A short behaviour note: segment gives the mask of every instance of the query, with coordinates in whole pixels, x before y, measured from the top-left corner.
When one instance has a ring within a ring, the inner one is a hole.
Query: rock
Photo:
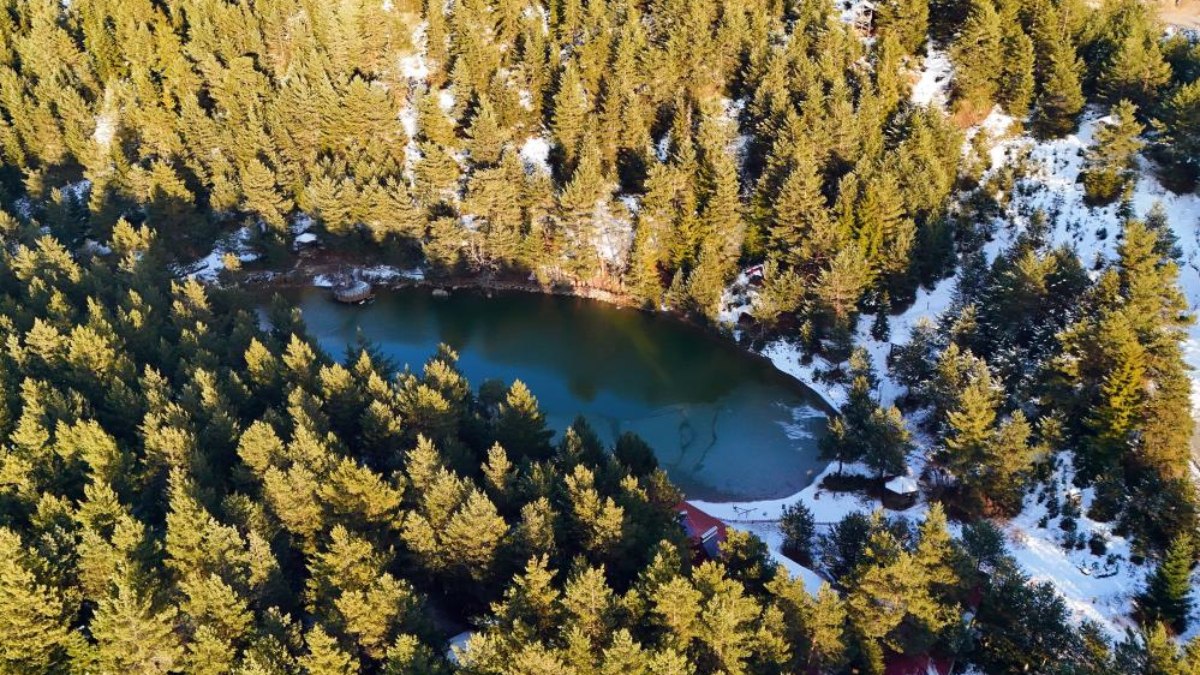
[[[442,298],[449,297],[450,293],[449,291],[443,288],[435,288],[432,292],[433,297],[437,297]]]

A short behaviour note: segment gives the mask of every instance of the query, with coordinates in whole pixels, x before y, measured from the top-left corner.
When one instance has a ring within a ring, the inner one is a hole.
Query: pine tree
[[[1064,135],[1075,129],[1078,116],[1085,104],[1080,75],[1083,67],[1070,43],[1057,35],[1050,43],[1049,56],[1045,75],[1039,84],[1035,117],[1036,128],[1044,136],[1055,137]]]
[[[553,434],[546,426],[544,415],[539,411],[537,400],[521,380],[516,380],[509,389],[504,402],[500,406],[497,428],[497,441],[506,448],[521,456],[526,456],[536,459],[543,459],[549,456],[551,449],[549,441]]]
[[[856,244],[844,247],[833,258],[829,264],[818,276],[816,292],[826,307],[840,320],[845,320],[854,309],[870,279],[870,269],[860,247]]]
[[[1145,386],[1145,350],[1138,342],[1125,312],[1111,311],[1101,318],[1098,328],[1100,344],[1104,345],[1106,368],[1099,385],[1098,400],[1087,422],[1094,436],[1088,457],[1090,463],[1097,472],[1113,467],[1128,448],[1131,433],[1137,422]]]
[[[822,261],[837,250],[838,241],[830,241],[833,229],[824,197],[821,192],[821,180],[816,163],[809,153],[802,156],[781,187],[775,206],[772,222],[768,233],[771,246],[785,262],[795,267]]]
[[[574,172],[585,125],[584,121],[589,112],[587,97],[579,77],[579,73],[573,62],[568,61],[559,77],[558,88],[553,100],[553,119],[551,127],[557,147],[563,160],[561,167],[564,175],[569,175]]]
[[[1172,71],[1164,58],[1158,43],[1160,33],[1148,26],[1140,29],[1135,28],[1116,45],[1116,51],[1112,54],[1097,78],[1097,88],[1104,100],[1111,103],[1128,100],[1142,109],[1147,109],[1155,104],[1159,97],[1159,90],[1169,82]]]
[[[986,458],[991,446],[997,406],[996,396],[989,377],[971,379],[961,391],[955,392],[955,399],[946,416],[946,433],[944,441],[949,471],[958,479],[964,491],[964,497],[969,507],[977,508],[977,501],[987,485]]]
[[[1195,182],[1200,175],[1200,111],[1200,79],[1180,86],[1171,93],[1161,105],[1157,126],[1163,134],[1158,146],[1159,152],[1169,161],[1172,166],[1183,173],[1182,178],[1187,181]]]
[[[1138,606],[1142,620],[1152,625],[1161,622],[1166,623],[1178,634],[1186,630],[1191,609],[1193,605],[1191,574],[1195,556],[1193,540],[1188,534],[1176,536],[1172,542],[1163,560],[1148,579],[1146,589],[1138,597]]]
[[[1135,157],[1143,145],[1139,138],[1144,129],[1136,118],[1136,107],[1127,100],[1122,100],[1113,107],[1111,122],[1100,127],[1095,134],[1095,144],[1089,148],[1085,156],[1085,165],[1081,176],[1089,202],[1102,205],[1111,203],[1120,197],[1131,186],[1137,166]]]
[[[951,49],[951,57],[955,65],[954,91],[962,105],[973,111],[985,111],[995,100],[1004,67],[1003,33],[999,16],[991,0],[970,0],[967,18]]]
[[[241,170],[241,185],[246,209],[256,214],[271,228],[281,232],[286,226],[285,215],[292,207],[292,202],[279,193],[275,172],[265,164],[257,159],[251,159]]]
[[[997,504],[1004,513],[1013,514],[1021,509],[1024,483],[1032,469],[1037,449],[1030,444],[1031,428],[1022,411],[1018,410],[1000,424],[985,452],[986,480],[984,484],[989,498]]]
[[[780,516],[779,526],[784,538],[782,548],[785,554],[802,564],[809,565],[812,558],[812,543],[815,532],[814,518],[812,512],[802,503],[797,502],[793,505],[785,506]]]
[[[877,5],[873,15],[875,29],[881,35],[894,35],[904,53],[917,54],[927,37],[929,20],[929,2],[925,0],[888,0]]]
[[[95,614],[90,623],[91,633],[96,642],[96,656],[98,667],[107,672],[146,674],[170,672],[183,663],[183,653],[176,625],[176,611],[172,609],[157,610],[146,592],[137,590],[130,578],[118,577],[113,582],[107,595],[100,599]]]
[[[452,561],[453,565],[465,570],[475,580],[485,579],[491,570],[498,547],[508,531],[507,525],[487,496],[479,490],[472,490],[459,510],[450,518],[441,534],[441,545]]]
[[[1033,42],[1021,28],[1019,22],[1014,21],[1007,24],[1004,37],[1002,41],[1003,61],[999,86],[1000,101],[1008,111],[1018,117],[1024,117],[1028,111],[1033,99],[1035,83],[1034,75],[1035,61],[1035,51]]]
[[[468,140],[467,147],[472,161],[477,165],[488,166],[499,162],[505,140],[504,135],[492,105],[488,98],[482,97],[478,104],[476,112],[467,131]]]
[[[354,675],[360,672],[359,667],[351,656],[340,649],[335,640],[318,624],[308,631],[305,637],[307,652],[301,659],[301,664],[305,671],[313,675]]]
[[[1187,304],[1177,285],[1177,267],[1173,261],[1165,260],[1161,254],[1161,240],[1158,234],[1150,229],[1144,221],[1128,219],[1124,224],[1121,242],[1118,247],[1118,279],[1127,309],[1125,315],[1136,332],[1141,343],[1156,352],[1161,339],[1175,340],[1179,330],[1191,322],[1186,314]]]
[[[56,672],[66,660],[65,649],[69,646],[67,610],[57,590],[39,582],[34,572],[31,558],[16,533],[8,529],[0,529],[0,608],[0,662],[4,672],[21,673]]]

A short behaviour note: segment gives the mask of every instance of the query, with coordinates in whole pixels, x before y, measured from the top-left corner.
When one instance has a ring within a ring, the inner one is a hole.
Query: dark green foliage
[[[1189,615],[1193,605],[1191,573],[1196,557],[1193,539],[1184,533],[1173,540],[1165,556],[1148,580],[1146,589],[1138,598],[1138,605],[1142,620],[1148,624],[1164,623],[1177,633],[1182,633],[1187,629]]]
[[[839,462],[839,466],[846,462],[861,462],[880,477],[898,474],[903,470],[906,456],[912,446],[909,433],[898,410],[894,407],[884,409],[873,399],[872,390],[874,376],[866,352],[858,351],[851,359],[853,381],[848,401],[841,410],[841,415],[830,420],[828,435],[822,439],[821,448],[822,457]]]
[[[812,512],[803,503],[799,503],[785,507],[780,517],[780,529],[783,534],[783,550],[785,554],[803,564],[810,564],[812,559],[812,547],[815,534],[815,524]]]
[[[1085,158],[1085,166],[1081,176],[1089,203],[1104,205],[1117,200],[1130,187],[1136,167],[1136,155],[1143,145],[1139,138],[1143,128],[1136,118],[1136,108],[1127,100],[1122,100],[1115,105],[1112,111],[1113,121],[1098,129],[1095,135],[1095,145],[1090,148]]]

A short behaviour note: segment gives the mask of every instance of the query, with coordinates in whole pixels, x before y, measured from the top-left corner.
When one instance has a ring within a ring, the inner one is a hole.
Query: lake
[[[419,370],[440,342],[452,346],[460,356],[459,367],[476,388],[484,379],[522,380],[530,387],[552,427],[559,432],[581,413],[608,444],[625,431],[635,431],[653,447],[662,467],[689,498],[725,501],[777,498],[792,494],[807,486],[825,464],[817,459],[817,442],[825,432],[827,416],[817,395],[763,361],[747,354],[730,342],[673,319],[577,298],[509,292],[489,297],[463,290],[439,299],[423,288],[380,292],[372,305],[351,306],[334,303],[326,289],[307,289],[285,293],[301,309],[309,331],[327,352],[339,358],[360,333],[398,363]]]

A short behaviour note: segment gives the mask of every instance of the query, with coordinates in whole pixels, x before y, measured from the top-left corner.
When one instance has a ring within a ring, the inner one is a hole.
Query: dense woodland
[[[1200,44],[1165,34],[1145,5],[1124,0],[1089,9],[1082,0],[885,0],[866,21],[846,23],[825,0],[457,0],[419,5],[407,0],[2,0],[0,31],[0,673],[730,673],[879,672],[890,657],[931,654],[974,664],[984,673],[1200,673],[1200,642],[1178,644],[1189,615],[1200,509],[1187,464],[1193,422],[1179,341],[1191,319],[1176,282],[1178,250],[1161,210],[1136,219],[1128,203],[1116,261],[1091,261],[1044,241],[1055,214],[1039,213],[994,261],[985,256],[1021,167],[990,171],[987,134],[968,130],[998,104],[1042,138],[1071,133],[1088,104],[1109,112],[1085,158],[1084,187],[1095,205],[1127,202],[1141,151],[1175,190],[1193,190],[1200,171]],[[447,348],[410,373],[361,344],[339,359],[319,352],[295,311],[279,303],[264,326],[234,285],[211,287],[175,274],[223,234],[246,226],[269,265],[287,257],[292,223],[303,213],[340,252],[424,265],[432,273],[531,276],[548,285],[603,285],[648,305],[711,320],[740,266],[766,263],[750,335],[788,338],[835,364],[851,392],[822,449],[831,461],[863,463],[880,477],[900,473],[919,433],[931,447],[925,520],[856,513],[819,535],[802,507],[784,516],[787,553],[831,580],[815,598],[772,562],[760,540],[732,531],[720,562],[695,562],[672,509],[680,497],[641,440],[627,435],[606,449],[582,420],[556,439],[522,383],[466,383]],[[1046,480],[1065,464],[1097,496],[1087,517],[1116,524],[1153,571],[1136,603],[1139,630],[1115,642],[1095,625],[1077,626],[1050,584],[1032,583],[1010,556],[995,524],[1032,500],[1071,510]],[[877,404],[877,377],[852,342],[859,316],[872,316],[877,339],[920,287],[958,273],[954,312],[896,339],[889,375],[908,389],[897,409]],[[948,109],[912,104],[908,91],[929,45],[947,51],[955,67]],[[477,633],[455,663],[445,657],[446,628],[466,621]],[[550,149],[545,163],[528,151],[531,137]]]

